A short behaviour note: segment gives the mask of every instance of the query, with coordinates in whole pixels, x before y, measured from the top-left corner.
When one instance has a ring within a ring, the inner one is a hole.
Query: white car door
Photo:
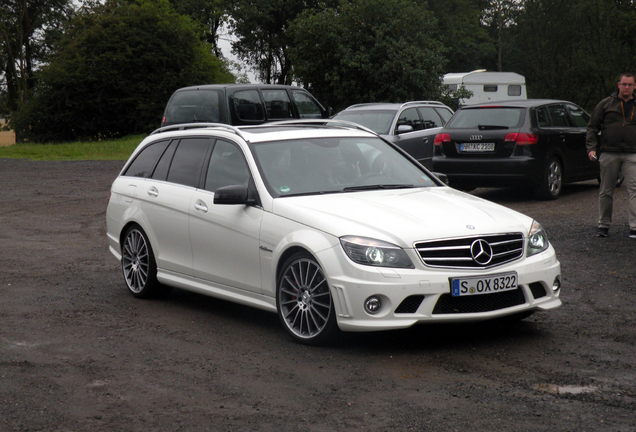
[[[259,260],[259,237],[263,211],[260,207],[241,205],[214,205],[214,191],[220,187],[241,184],[247,186],[251,178],[248,166],[240,149],[235,145],[226,141],[218,140],[215,144],[207,171],[205,186],[195,192],[190,207],[190,234],[194,263],[194,276],[218,284],[222,284],[254,292],[261,293],[261,276]]]

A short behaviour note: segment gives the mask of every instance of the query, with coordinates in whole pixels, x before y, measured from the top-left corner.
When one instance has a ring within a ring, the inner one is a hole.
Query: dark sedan
[[[531,99],[511,102],[495,102],[461,107],[435,138],[433,170],[446,174],[451,185],[458,188],[525,186],[530,188],[538,199],[556,199],[560,194],[565,183],[594,179],[599,177],[599,164],[588,159],[585,144],[585,137],[589,115],[580,107],[571,102],[556,100]]]

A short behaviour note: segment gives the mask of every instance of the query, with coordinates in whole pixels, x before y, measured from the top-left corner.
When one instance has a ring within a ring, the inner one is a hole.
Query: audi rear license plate
[[[495,142],[487,142],[485,143],[459,143],[459,152],[490,152],[495,151]]]
[[[450,278],[451,288],[451,294],[456,297],[474,295],[489,294],[517,289],[518,285],[518,276],[516,272],[509,272],[484,277],[480,276],[457,278]]]

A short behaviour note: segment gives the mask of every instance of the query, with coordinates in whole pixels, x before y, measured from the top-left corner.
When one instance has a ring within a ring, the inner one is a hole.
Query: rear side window
[[[447,128],[466,129],[479,129],[483,130],[501,128],[517,128],[523,125],[526,109],[519,107],[500,107],[488,107],[470,108],[458,110],[446,126]]]
[[[291,106],[291,102],[286,91],[282,89],[274,89],[270,90],[262,90],[263,97],[265,104],[267,115],[269,119],[288,119],[293,116]]]
[[[259,94],[257,90],[237,91],[231,98],[235,113],[239,120],[246,121],[264,121],[265,119],[264,111]]]
[[[315,100],[303,92],[299,91],[293,91],[292,96],[299,112],[300,118],[322,118],[323,115],[320,107]]]
[[[169,171],[167,180],[171,182],[188,186],[196,187],[198,186],[201,169],[209,148],[209,138],[188,138],[181,140],[175,152]]]
[[[570,126],[565,109],[564,105],[551,105],[547,107],[551,119],[551,123],[553,127],[566,127]]]
[[[151,176],[157,162],[164,152],[170,141],[161,141],[149,145],[142,149],[125,171],[123,175],[137,177],[147,178]]]
[[[443,120],[444,124],[445,124],[449,121],[453,114],[449,109],[443,108],[435,108],[435,109],[441,117]]]
[[[223,96],[222,91],[210,90],[197,90],[182,91],[175,93],[170,101],[165,114],[165,125],[180,123],[203,122],[221,122],[221,103]]]
[[[546,107],[541,107],[536,110],[537,122],[538,126],[541,127],[548,127],[551,125],[550,122],[550,118],[548,114],[547,109]]]
[[[442,120],[438,114],[437,111],[432,108],[428,107],[420,107],[418,109],[422,118],[423,125],[423,129],[435,128],[443,126]]]

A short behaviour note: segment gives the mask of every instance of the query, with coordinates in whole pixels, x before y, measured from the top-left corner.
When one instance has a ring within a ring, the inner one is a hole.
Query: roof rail
[[[368,128],[352,122],[336,119],[301,119],[299,120],[285,120],[281,121],[264,123],[253,127],[298,126],[324,126],[345,129],[355,129],[371,133],[377,135],[375,132]]]
[[[185,130],[201,128],[209,128],[222,129],[235,134],[245,139],[244,135],[243,135],[239,129],[233,126],[227,124],[221,123],[209,123],[202,122],[198,123],[194,123],[178,124],[166,126],[157,129],[152,132],[151,135],[159,133],[181,130]]]
[[[368,103],[363,103],[355,104],[350,106],[345,109],[355,108],[368,106],[372,106],[382,104],[391,104],[391,102],[370,102]]]
[[[401,105],[401,107],[403,107],[414,104],[430,104],[443,106],[445,105],[441,102],[437,101],[432,101],[424,100],[422,101],[412,101],[406,102]]]

